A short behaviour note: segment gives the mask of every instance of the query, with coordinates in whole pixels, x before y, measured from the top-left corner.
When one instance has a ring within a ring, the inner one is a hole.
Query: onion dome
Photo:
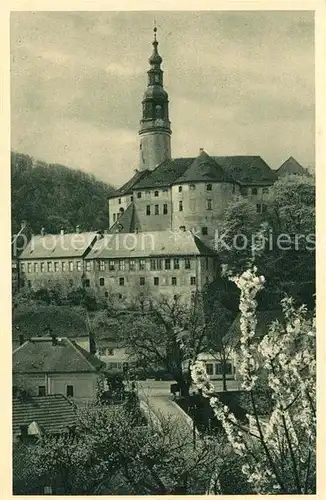
[[[158,42],[156,38],[156,33],[157,29],[158,28],[154,27],[154,40],[152,43],[154,50],[153,48],[153,52],[149,59],[150,66],[151,65],[159,65],[162,63],[162,59],[160,55],[158,54],[157,45],[158,47]]]

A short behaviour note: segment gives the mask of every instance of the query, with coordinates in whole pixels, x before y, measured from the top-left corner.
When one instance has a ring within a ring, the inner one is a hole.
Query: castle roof
[[[124,233],[133,233],[136,229],[141,230],[141,225],[133,201],[127,208],[124,212],[119,218],[111,227],[109,231],[111,233],[121,232]]]
[[[56,234],[38,235],[33,236],[28,244],[19,257],[23,260],[26,259],[52,258],[50,259],[74,257],[82,257],[97,238],[97,232],[85,232],[83,233]]]
[[[175,182],[186,170],[192,163],[195,158],[178,158],[176,159],[166,160],[159,165],[138,183],[134,187],[134,189],[152,188],[169,186]]]
[[[86,372],[90,373],[99,371],[102,368],[103,364],[99,359],[67,338],[56,338],[55,343],[51,337],[33,337],[16,349],[13,353],[13,360],[12,364],[14,373],[73,373]]]
[[[209,156],[206,152],[202,150],[197,158],[193,159],[190,165],[180,177],[176,179],[176,183],[191,182],[203,182],[207,181],[224,182],[230,182],[231,180],[228,174],[218,162],[213,158]]]
[[[307,173],[306,169],[299,164],[296,159],[291,156],[276,170],[276,175],[279,177],[283,177],[283,176],[295,174],[300,175],[306,175]]]
[[[128,181],[122,186],[111,194],[110,197],[111,198],[124,195],[125,194],[131,193],[135,185],[148,176],[151,172],[149,170],[145,170],[143,171],[136,171],[132,178]]]
[[[210,249],[198,238],[193,235],[191,231],[152,231],[154,232],[132,233],[121,233],[107,234],[100,240],[96,242],[86,259],[132,258],[163,256],[183,256],[206,255],[216,254]]]
[[[214,156],[213,158],[219,163],[233,180],[238,183],[244,185],[252,184],[257,185],[261,185],[274,183],[277,179],[275,173],[260,156]]]

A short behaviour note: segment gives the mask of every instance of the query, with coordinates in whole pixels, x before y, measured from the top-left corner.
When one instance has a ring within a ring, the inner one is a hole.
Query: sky
[[[159,53],[163,57],[164,85],[169,94],[173,157],[197,156],[200,148],[215,156],[240,155],[260,155],[273,169],[278,167],[290,156],[294,156],[303,166],[314,167],[314,12],[286,11],[166,12],[11,12],[11,148],[50,163],[58,163],[93,174],[100,180],[118,186],[127,181],[138,166],[139,139],[138,134],[142,97],[147,84],[148,58],[152,51],[154,17],[158,28]]]

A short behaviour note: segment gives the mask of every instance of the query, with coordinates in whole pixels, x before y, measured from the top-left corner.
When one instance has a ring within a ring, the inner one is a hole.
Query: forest
[[[11,151],[11,201],[12,231],[15,235],[20,229],[22,220],[27,222],[35,234],[39,234],[43,226],[47,233],[58,233],[62,227],[67,232],[75,231],[75,226],[79,225],[81,231],[106,229],[108,225],[108,196],[114,191],[114,187],[98,180],[92,175],[57,164],[49,164],[35,159],[28,155]]]

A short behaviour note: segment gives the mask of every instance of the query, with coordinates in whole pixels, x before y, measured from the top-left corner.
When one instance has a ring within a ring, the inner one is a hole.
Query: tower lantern
[[[158,42],[156,36],[157,29],[155,25],[154,29],[153,52],[149,59],[150,68],[147,73],[148,75],[148,83],[144,95],[142,103],[142,116],[139,133],[140,139],[140,161],[139,166],[140,170],[152,170],[159,164],[165,160],[171,158],[171,132],[168,107],[168,95],[163,86],[163,72],[161,68],[162,59],[158,52]]]

